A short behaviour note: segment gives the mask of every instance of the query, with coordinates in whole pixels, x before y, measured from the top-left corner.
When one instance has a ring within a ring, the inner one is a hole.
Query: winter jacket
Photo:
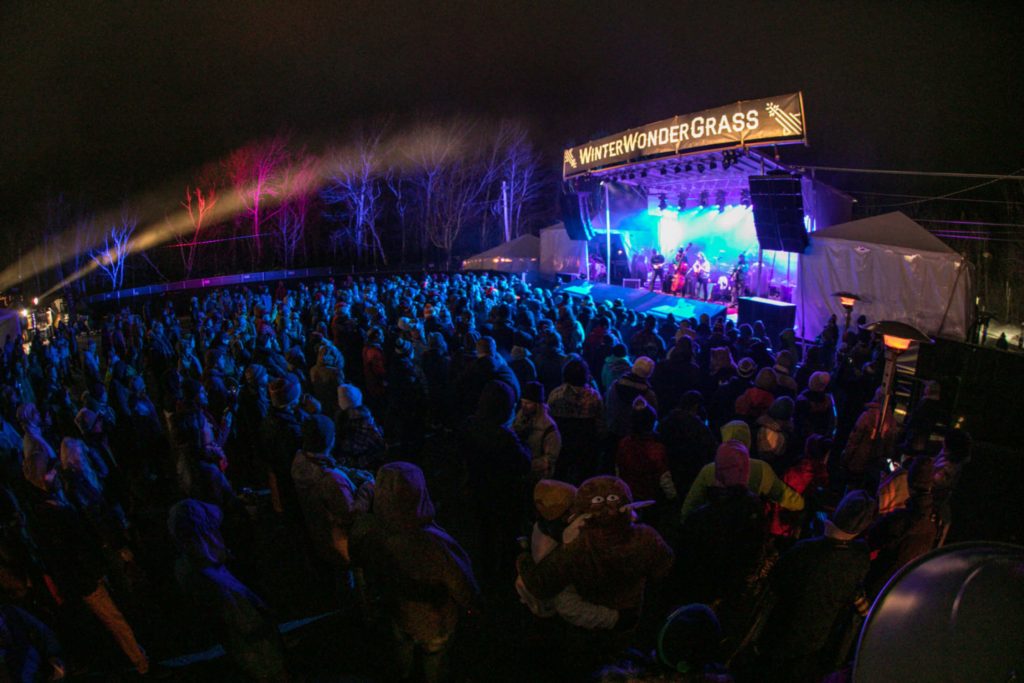
[[[807,500],[815,489],[827,487],[829,478],[827,463],[820,461],[816,461],[809,458],[803,458],[784,473],[782,480],[785,485]],[[800,511],[785,510],[779,503],[772,502],[769,512],[769,530],[770,534],[792,538],[798,538],[802,527],[803,515]]]
[[[52,495],[30,485],[25,492],[29,531],[46,573],[52,579],[63,599],[67,600],[85,596],[94,592],[105,572],[100,542],[94,535],[86,519],[61,495]]]
[[[688,491],[700,470],[706,465],[713,462],[717,443],[706,422],[697,416],[680,409],[674,409],[658,426],[658,434],[661,441],[665,446],[668,465],[677,491]]]
[[[804,442],[809,435],[816,434],[830,438],[834,437],[836,426],[836,414],[835,405],[831,394],[822,392],[816,392],[806,389],[797,397],[795,408],[795,420],[798,441]]]
[[[805,504],[802,497],[778,479],[769,464],[761,460],[751,458],[748,488],[754,495],[764,496],[781,505],[786,510],[802,510]],[[715,472],[715,464],[712,462],[701,469],[693,483],[683,503],[681,517],[684,521],[688,514],[707,501],[709,488],[716,485]]]
[[[605,358],[601,374],[601,378],[602,386],[609,387],[618,379],[631,371],[631,364],[628,358],[610,355]]]
[[[333,542],[336,531],[347,530],[352,525],[357,508],[356,496],[360,483],[373,480],[367,473],[339,467],[332,457],[325,454],[315,454],[300,450],[296,455],[292,465],[291,474],[310,538],[313,543],[314,549],[323,560],[336,564],[343,561]]]
[[[658,407],[657,397],[647,381],[630,373],[618,379],[608,388],[605,398],[606,420],[609,433],[619,437],[624,437],[630,433],[630,424],[633,402],[639,396],[643,397],[651,407],[657,411]]]
[[[461,613],[475,606],[479,593],[468,556],[458,543],[434,522],[434,509],[422,471],[410,463],[396,462],[383,466],[378,474],[371,513],[358,516],[351,531],[349,548],[352,564],[362,569],[369,593],[369,601],[380,606],[383,617],[408,638],[418,644],[440,649],[454,632]]]
[[[633,494],[635,500],[655,500],[672,499],[676,497],[676,490],[669,470],[665,447],[651,434],[641,436],[633,435],[625,437],[619,442],[615,459],[618,476],[626,482]]]
[[[338,413],[336,417],[336,453],[339,459],[350,466],[365,469],[374,469],[383,457],[386,446],[382,431],[375,421],[369,409],[364,404]]]
[[[522,442],[530,449],[532,470],[536,474],[546,477],[552,476],[561,450],[561,437],[557,426],[548,413],[547,405],[541,405],[534,415],[528,416],[520,410],[513,423],[512,428]]]

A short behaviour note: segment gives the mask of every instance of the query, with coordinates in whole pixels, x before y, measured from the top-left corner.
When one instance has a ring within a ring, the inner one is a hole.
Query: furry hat
[[[607,475],[599,475],[584,481],[577,490],[573,504],[574,514],[589,514],[588,526],[603,527],[615,524],[628,524],[632,519],[632,515],[622,507],[633,503],[632,491],[623,479]]]
[[[269,386],[269,395],[273,406],[279,408],[288,406],[296,402],[300,398],[301,392],[299,384],[289,375],[285,375],[284,377],[273,380]]]
[[[644,356],[639,356],[633,363],[631,370],[633,374],[642,379],[649,379],[653,373],[655,367],[655,363],[651,358]]]
[[[757,370],[757,364],[752,358],[742,358],[737,366],[737,374],[744,379],[749,379],[754,375]]]
[[[537,482],[534,488],[533,497],[535,507],[540,517],[548,521],[552,521],[562,517],[572,505],[578,489],[570,484],[555,480],[545,479]]]
[[[818,392],[825,392],[831,380],[829,373],[822,371],[813,372],[808,381],[808,387],[811,391]]]

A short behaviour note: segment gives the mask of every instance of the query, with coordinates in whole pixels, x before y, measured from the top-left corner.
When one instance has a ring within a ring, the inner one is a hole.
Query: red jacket
[[[635,500],[656,500],[663,497],[660,481],[661,476],[668,471],[668,467],[665,447],[653,435],[624,437],[619,443],[616,455],[616,464],[620,478],[628,484]]]
[[[822,487],[828,484],[828,470],[825,462],[804,458],[787,470],[783,477],[783,482],[802,496],[813,487]],[[771,534],[798,539],[802,524],[802,513],[783,510],[777,503],[772,503],[770,509],[770,516],[769,530]]]

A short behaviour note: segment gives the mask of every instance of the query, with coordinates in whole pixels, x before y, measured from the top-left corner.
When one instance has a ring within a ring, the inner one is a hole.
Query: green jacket
[[[779,504],[783,509],[797,511],[804,509],[804,501],[802,497],[778,478],[768,463],[751,457],[748,489],[754,494],[765,497]],[[684,520],[689,513],[708,502],[706,491],[708,487],[715,485],[715,463],[709,463],[700,470],[687,495],[681,508],[681,519]]]

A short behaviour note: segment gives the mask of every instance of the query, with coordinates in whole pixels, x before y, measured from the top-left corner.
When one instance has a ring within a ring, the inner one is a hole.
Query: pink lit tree
[[[251,262],[254,269],[262,262],[262,245],[261,241],[263,224],[267,219],[267,205],[273,202],[275,188],[275,177],[282,165],[287,161],[288,151],[287,140],[281,135],[239,149],[232,153],[225,162],[225,167],[230,180],[245,208],[236,225],[248,225]]]
[[[217,202],[217,196],[215,190],[211,189],[205,192],[200,187],[186,189],[185,199],[181,204],[185,210],[192,228],[189,235],[180,235],[177,241],[183,264],[185,278],[191,277],[195,262],[200,234],[203,229],[206,218]]]

